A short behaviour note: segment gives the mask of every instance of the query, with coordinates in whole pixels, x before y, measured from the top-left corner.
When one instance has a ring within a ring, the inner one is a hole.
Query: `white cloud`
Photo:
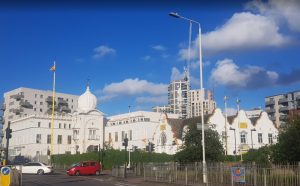
[[[107,46],[103,45],[100,46],[94,49],[94,53],[93,58],[98,59],[96,58],[101,58],[108,55],[114,55],[116,52],[116,50]]]
[[[158,104],[167,103],[168,97],[166,96],[158,96],[154,97],[140,97],[136,98],[136,102],[139,103],[153,103]]]
[[[249,89],[253,89],[272,86],[276,84],[276,80],[277,81],[279,76],[277,72],[271,71],[267,71],[264,69],[260,67],[254,66],[249,66],[243,67],[241,68],[234,63],[231,59],[225,59],[216,63],[216,67],[212,70],[211,74],[210,79],[214,84],[227,86],[228,88]]]
[[[102,102],[107,101],[112,99],[117,96],[115,95],[109,94],[111,95],[105,95],[98,97],[99,101],[101,102],[104,101]]]
[[[257,14],[253,14],[249,12],[244,12],[240,13],[235,13],[225,24],[220,27],[218,27],[213,31],[202,34],[202,47],[205,53],[211,53],[228,51],[232,51],[265,47],[280,47],[291,42],[290,38],[279,33],[279,28],[274,20],[266,16],[261,15]],[[198,36],[192,43],[191,54],[191,59],[198,58],[199,52],[198,50],[199,42]],[[188,60],[188,48],[184,48],[179,50],[179,56],[180,60]]]
[[[300,32],[300,18],[299,20],[300,14],[300,1],[298,0],[269,0],[268,2],[256,1],[249,2],[246,7],[252,10],[254,9],[259,11],[262,14],[279,22],[282,18],[288,24],[289,28],[293,31]]]
[[[151,58],[151,56],[147,55],[141,58],[145,61],[149,61]]]
[[[152,47],[154,50],[161,51],[166,51],[167,49],[167,48],[161,45],[156,45]]]
[[[125,79],[124,81],[117,83],[111,83],[110,85],[106,85],[103,90],[103,93],[107,95],[111,94],[114,95],[135,95],[144,94],[157,95],[166,94],[167,92],[167,87],[168,85],[160,83],[158,84],[153,83],[146,80],[140,80],[137,78],[133,79]]]
[[[231,116],[236,115],[237,111],[237,109],[235,108],[227,108],[227,116]]]
[[[215,30],[216,31],[209,32],[203,35],[203,48],[209,51],[215,52],[242,49],[264,47],[278,47],[288,43],[289,39],[286,37],[279,33],[279,28],[273,20],[261,15],[256,15],[249,12],[235,13],[223,26]]]
[[[176,80],[180,80],[184,78],[184,72],[181,73],[176,67],[174,67],[172,68],[171,77],[171,81]]]

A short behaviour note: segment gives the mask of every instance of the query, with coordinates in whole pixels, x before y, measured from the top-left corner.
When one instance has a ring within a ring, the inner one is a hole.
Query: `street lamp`
[[[252,132],[257,130],[254,128],[252,129],[251,130],[251,138],[252,150],[253,148],[253,143]]]
[[[234,154],[235,156],[235,161],[236,159],[236,129],[235,129],[231,127],[230,126],[229,130],[233,130],[234,132],[235,148]]]
[[[203,104],[204,98],[203,83],[202,64],[202,55],[201,36],[201,26],[199,22],[193,20],[182,16],[175,12],[170,12],[169,15],[176,18],[180,18],[189,21],[190,23],[194,23],[198,25],[199,37],[199,53],[200,71],[200,91],[202,95],[201,98],[201,115],[202,133],[202,144],[203,162],[203,183],[207,183],[207,170],[205,156],[205,148],[204,129],[204,108]]]

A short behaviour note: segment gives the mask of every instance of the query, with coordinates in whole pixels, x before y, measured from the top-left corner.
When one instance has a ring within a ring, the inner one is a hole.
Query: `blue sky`
[[[232,112],[236,108],[235,101],[237,97],[241,100],[241,108],[246,109],[257,107],[264,107],[264,97],[295,90],[299,90],[300,74],[299,52],[300,26],[300,2],[296,0],[272,0],[268,1],[234,1],[187,1],[183,4],[179,0],[172,3],[165,1],[160,2],[118,1],[111,3],[97,3],[93,1],[66,3],[60,4],[54,1],[46,2],[42,4],[34,1],[28,4],[4,4],[0,10],[0,62],[2,68],[0,82],[0,94],[19,87],[25,87],[48,90],[52,90],[52,74],[49,70],[55,59],[57,64],[57,84],[56,88],[58,92],[80,95],[85,91],[88,78],[90,81],[91,89],[98,98],[98,108],[108,116],[128,112],[128,105],[133,110],[150,110],[152,106],[167,104],[167,86],[172,79],[181,78],[187,58],[187,54],[189,23],[181,19],[175,19],[167,14],[172,11],[177,12],[183,16],[193,19],[201,23],[202,35],[204,88],[214,90],[218,107],[224,108],[223,99],[225,95],[229,97],[228,106]],[[198,35],[197,25],[193,25],[192,34],[192,49],[191,70],[192,89],[199,88]]]

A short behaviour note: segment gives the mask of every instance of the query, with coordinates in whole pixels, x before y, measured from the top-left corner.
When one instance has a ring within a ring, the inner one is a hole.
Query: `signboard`
[[[10,173],[11,171],[9,167],[2,167],[1,170],[1,186],[9,186],[10,184]]]
[[[245,183],[245,167],[231,167],[231,171],[232,181],[234,182]]]
[[[166,126],[167,125],[163,124],[161,125],[160,126],[160,131],[162,131],[166,130]]]
[[[240,122],[240,128],[248,129],[247,128],[247,123],[245,122]]]

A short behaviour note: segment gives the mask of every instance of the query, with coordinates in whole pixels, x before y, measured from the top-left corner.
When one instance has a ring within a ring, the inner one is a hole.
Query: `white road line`
[[[119,182],[114,185],[120,184],[120,186],[137,186],[135,185],[126,183],[120,182]]]

